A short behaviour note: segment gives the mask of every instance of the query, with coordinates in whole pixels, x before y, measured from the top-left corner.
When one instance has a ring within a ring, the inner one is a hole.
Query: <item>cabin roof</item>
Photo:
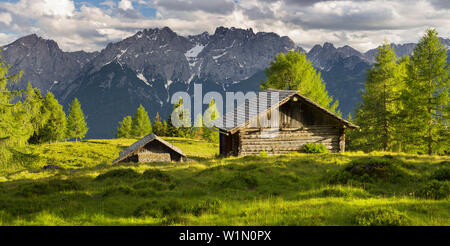
[[[142,147],[153,141],[157,141],[166,146],[170,149],[179,154],[182,156],[186,157],[186,156],[182,150],[172,144],[171,144],[159,137],[153,133],[150,133],[127,148],[119,153],[119,158],[116,159],[112,162],[115,163],[119,162],[128,157],[136,152]]]
[[[297,95],[306,102],[339,121],[344,125],[350,128],[359,128],[359,127],[333,113],[306,97],[302,95],[295,90],[286,90],[268,89],[260,93],[246,101],[213,122],[214,127],[226,132],[234,132],[241,128],[246,126],[250,121],[258,116],[258,112],[263,113],[267,112],[288,102],[293,96]],[[257,105],[257,108],[250,107],[250,105]],[[260,110],[257,110],[260,106],[265,107]],[[238,123],[238,119],[244,119],[243,123],[242,120]],[[266,105],[259,103],[266,101]],[[274,94],[274,93],[278,93],[278,97]]]

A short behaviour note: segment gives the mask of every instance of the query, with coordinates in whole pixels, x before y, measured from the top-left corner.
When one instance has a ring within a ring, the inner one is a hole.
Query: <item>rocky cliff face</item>
[[[80,72],[85,64],[89,63],[98,53],[88,53],[83,51],[73,52],[63,52],[55,41],[43,39],[34,34],[19,39],[12,43],[3,47],[2,57],[11,65],[10,72],[13,73],[23,70],[24,72],[21,82],[14,86],[20,88],[24,88],[29,81],[32,82],[33,86],[37,87],[44,91],[51,90],[53,86],[60,83],[72,81]]]

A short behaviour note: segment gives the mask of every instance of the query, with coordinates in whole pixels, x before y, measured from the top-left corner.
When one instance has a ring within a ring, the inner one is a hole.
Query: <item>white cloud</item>
[[[131,0],[121,0],[118,5],[119,8],[126,11],[127,10],[133,10],[133,6]]]
[[[12,20],[11,14],[7,13],[0,13],[0,22],[6,24],[6,25],[10,25]]]
[[[442,37],[450,37],[450,9],[445,7],[445,1],[429,0],[410,1],[406,0],[395,1],[389,0],[304,1],[284,0],[273,1],[265,0],[248,0],[235,2],[231,0],[192,0],[188,1],[174,0],[120,0],[120,2],[108,0],[100,3],[101,7],[108,6],[107,10],[90,4],[83,4],[77,11],[72,0],[20,0],[16,2],[0,2],[0,33],[13,33],[18,36],[34,33],[57,41],[63,50],[77,50],[82,49],[90,51],[102,49],[107,43],[117,41],[145,28],[161,27],[168,26],[181,35],[197,34],[206,31],[212,33],[217,26],[244,28],[253,28],[254,31],[275,32],[283,36],[288,36],[307,50],[316,44],[331,42],[338,46],[349,45],[362,51],[376,47],[385,40],[398,43],[415,42],[422,36],[426,28],[435,27]],[[138,12],[145,7],[156,7],[156,17],[145,17]],[[0,44],[4,44],[4,38],[0,38]]]

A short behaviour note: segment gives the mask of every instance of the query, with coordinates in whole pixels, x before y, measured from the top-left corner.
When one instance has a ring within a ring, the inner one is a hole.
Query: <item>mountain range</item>
[[[360,92],[363,88],[367,70],[373,64],[377,49],[362,53],[347,45],[337,48],[332,44],[327,42],[322,45],[316,45],[308,52],[293,42],[289,37],[263,32],[254,33],[252,29],[246,29],[218,27],[212,35],[206,32],[197,35],[185,36],[179,35],[167,27],[142,30],[121,41],[109,44],[99,52],[63,52],[55,41],[43,39],[34,34],[23,37],[3,47],[2,56],[6,63],[11,65],[10,72],[14,73],[23,70],[24,74],[21,81],[12,87],[20,89],[24,88],[29,81],[44,93],[52,91],[66,109],[75,96],[80,100],[90,129],[86,138],[110,138],[114,136],[118,123],[124,116],[133,114],[140,103],[144,105],[152,120],[158,111],[162,117],[167,119],[173,107],[170,101],[172,94],[178,91],[188,91],[192,96],[194,83],[203,85],[203,95],[209,91],[216,91],[223,94],[227,91],[259,91],[259,85],[265,78],[265,69],[277,54],[291,50],[305,52],[315,68],[319,70],[330,94],[340,101],[340,109],[344,116],[351,113],[360,100]],[[391,44],[398,56],[410,55],[415,46],[412,42],[408,44]],[[440,39],[449,52],[450,39]]]

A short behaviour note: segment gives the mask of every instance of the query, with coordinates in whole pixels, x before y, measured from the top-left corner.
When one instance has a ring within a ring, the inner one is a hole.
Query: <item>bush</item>
[[[390,208],[371,208],[369,209],[363,209],[357,212],[354,218],[354,222],[358,225],[365,226],[403,226],[409,224],[409,219],[404,215],[398,211]]]
[[[321,192],[322,197],[349,197],[366,198],[372,196],[364,190],[360,188],[346,187],[326,187],[328,188],[324,188]]]
[[[58,180],[54,179],[56,180],[51,180],[47,182],[26,183],[18,186],[17,190],[16,195],[27,197],[50,194],[56,192],[64,191],[79,190],[81,189],[81,185],[78,182],[70,180]]]
[[[304,151],[307,153],[317,154],[320,153],[328,153],[329,151],[326,147],[326,146],[320,143],[308,143],[304,145]]]
[[[64,191],[79,190],[82,188],[81,184],[75,181],[71,180],[64,180],[57,179],[53,180],[50,180],[49,183],[50,186],[58,191]]]
[[[443,181],[433,180],[424,185],[421,189],[416,192],[417,196],[429,199],[443,199],[449,196],[450,196],[450,186],[447,182]]]
[[[437,170],[431,175],[431,179],[434,179],[440,181],[450,181],[450,168],[442,168]]]
[[[127,186],[114,186],[116,187],[111,187],[106,189],[103,193],[102,196],[105,197],[117,195],[130,195],[134,194],[134,190],[131,188]]]
[[[196,216],[199,216],[204,213],[217,213],[219,209],[221,206],[221,201],[216,199],[214,200],[206,200],[195,204],[190,210],[190,212]]]
[[[23,184],[19,186],[17,191],[16,194],[17,195],[25,197],[30,197],[40,195],[44,195],[49,194],[53,192],[53,190],[48,183],[40,182],[38,183],[31,183]]]
[[[146,170],[142,175],[142,178],[147,179],[156,179],[163,182],[170,182],[172,179],[172,177],[164,172],[160,170],[154,169],[148,169],[150,170]]]
[[[124,178],[129,179],[137,178],[141,175],[132,169],[128,168],[129,169],[118,169],[106,172],[97,176],[95,180],[99,181],[107,179],[117,179],[115,178],[124,179]]]
[[[169,184],[159,181],[161,180],[154,179],[150,179],[152,180],[147,180],[141,181],[133,185],[133,188],[137,189],[141,189],[152,188],[159,191],[176,188],[175,187],[175,185],[171,183]]]
[[[152,200],[154,201],[144,203],[137,208],[134,213],[134,216],[139,217],[144,217],[148,216],[156,218],[160,218],[172,216],[175,216],[184,211],[185,211],[185,209],[182,205],[182,204],[175,200],[162,201]]]
[[[347,184],[350,180],[362,182],[372,182],[383,181],[387,182],[396,183],[408,180],[408,175],[405,171],[401,169],[401,165],[400,161],[384,158],[362,158],[351,162],[342,169],[336,172],[331,174],[328,178],[328,182],[331,184]]]
[[[254,175],[246,173],[240,172],[238,174],[231,176],[227,176],[218,181],[215,182],[218,187],[222,189],[230,188],[237,189],[244,189],[242,188],[252,189],[256,188],[258,185],[258,181]]]

